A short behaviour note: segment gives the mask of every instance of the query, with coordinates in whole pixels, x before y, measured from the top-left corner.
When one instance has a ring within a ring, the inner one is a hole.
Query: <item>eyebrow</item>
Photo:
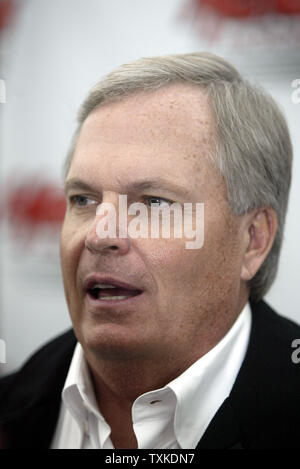
[[[149,179],[145,179],[140,181],[136,181],[125,186],[128,193],[133,192],[141,192],[147,190],[151,190],[153,189],[162,191],[175,194],[176,195],[189,195],[189,190],[171,181],[168,181],[160,177],[154,180]]]
[[[190,191],[184,187],[176,184],[170,181],[168,181],[160,177],[153,179],[144,179],[139,181],[135,181],[124,185],[125,192],[130,194],[131,193],[137,193],[142,191],[155,189],[156,190],[160,190],[164,192],[172,193],[175,195],[181,195],[185,196],[190,195]],[[81,179],[77,178],[71,178],[64,183],[64,190],[66,194],[70,189],[74,190],[83,190],[96,192],[100,192],[102,191]]]
[[[95,190],[91,185],[80,179],[76,178],[69,178],[71,179],[65,181],[64,186],[64,192],[66,193],[70,190],[84,190],[91,191],[91,190],[95,191]]]

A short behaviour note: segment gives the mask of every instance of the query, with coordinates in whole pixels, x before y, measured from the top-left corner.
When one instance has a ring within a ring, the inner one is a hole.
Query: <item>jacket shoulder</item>
[[[300,432],[300,364],[295,364],[292,359],[292,343],[296,338],[300,338],[300,326],[293,321],[278,314],[268,305],[263,301],[256,303],[251,303],[252,319],[251,331],[247,350],[244,360],[230,394],[219,409],[211,422],[197,448],[224,448],[271,449],[295,448],[299,446]]]
[[[60,383],[65,378],[73,353],[76,343],[76,339],[73,330],[71,329],[48,342],[32,355],[19,370],[0,379],[0,417],[19,407],[22,407],[33,400],[38,396],[51,397],[53,388],[53,383]]]
[[[261,381],[267,384],[267,380],[272,378],[273,382],[280,382],[280,386],[272,389],[271,394],[276,393],[280,387],[282,395],[286,395],[291,384],[293,383],[293,389],[300,389],[299,369],[292,359],[292,355],[294,350],[292,344],[295,339],[300,339],[300,325],[292,320],[277,313],[264,301],[260,301],[259,303],[251,304],[252,316],[252,328],[247,352],[244,363],[249,378],[249,371],[253,372],[253,378],[259,372]],[[242,377],[245,368],[242,365],[241,371]],[[270,386],[272,381],[268,381]]]
[[[275,356],[279,363],[283,362],[290,365],[288,368],[292,368],[293,363],[290,359],[292,351],[292,343],[294,339],[300,338],[300,325],[294,321],[275,312],[268,304],[263,301],[256,303],[251,303],[252,315],[252,334],[251,341],[257,347],[266,349],[267,356],[272,356],[274,362]],[[288,361],[282,360],[284,351],[284,358],[288,358]]]
[[[251,304],[252,314],[252,327],[248,349],[245,359],[230,396],[230,401],[236,412],[240,421],[241,427],[250,447],[293,447],[299,439],[300,413],[300,364],[296,364],[292,359],[293,349],[292,344],[295,339],[300,339],[300,326],[293,321],[276,313],[269,305],[262,301],[256,304]]]

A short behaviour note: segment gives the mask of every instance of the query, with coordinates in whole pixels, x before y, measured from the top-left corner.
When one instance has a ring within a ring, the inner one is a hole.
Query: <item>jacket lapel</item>
[[[235,415],[228,398],[227,398],[221,406],[210,423],[205,433],[195,449],[243,449],[241,441],[240,433],[238,424],[236,420]]]

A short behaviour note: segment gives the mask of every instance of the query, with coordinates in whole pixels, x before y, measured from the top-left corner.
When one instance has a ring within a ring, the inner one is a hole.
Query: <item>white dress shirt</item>
[[[204,433],[213,417],[229,394],[236,379],[247,349],[251,326],[251,313],[249,304],[247,304],[231,328],[218,344],[193,364],[178,377],[163,388],[146,393],[138,397],[133,404],[132,409],[133,428],[137,439],[139,449],[194,449]],[[53,449],[114,449],[110,436],[111,430],[98,408],[86,361],[79,342],[76,346],[62,394],[62,402],[58,422],[51,447]]]

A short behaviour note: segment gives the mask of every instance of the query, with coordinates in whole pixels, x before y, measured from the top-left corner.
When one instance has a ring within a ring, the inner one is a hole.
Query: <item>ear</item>
[[[278,226],[278,221],[275,211],[269,207],[265,207],[254,210],[246,215],[244,230],[244,255],[241,272],[241,279],[247,281],[253,278],[266,258],[273,244],[276,234]]]

